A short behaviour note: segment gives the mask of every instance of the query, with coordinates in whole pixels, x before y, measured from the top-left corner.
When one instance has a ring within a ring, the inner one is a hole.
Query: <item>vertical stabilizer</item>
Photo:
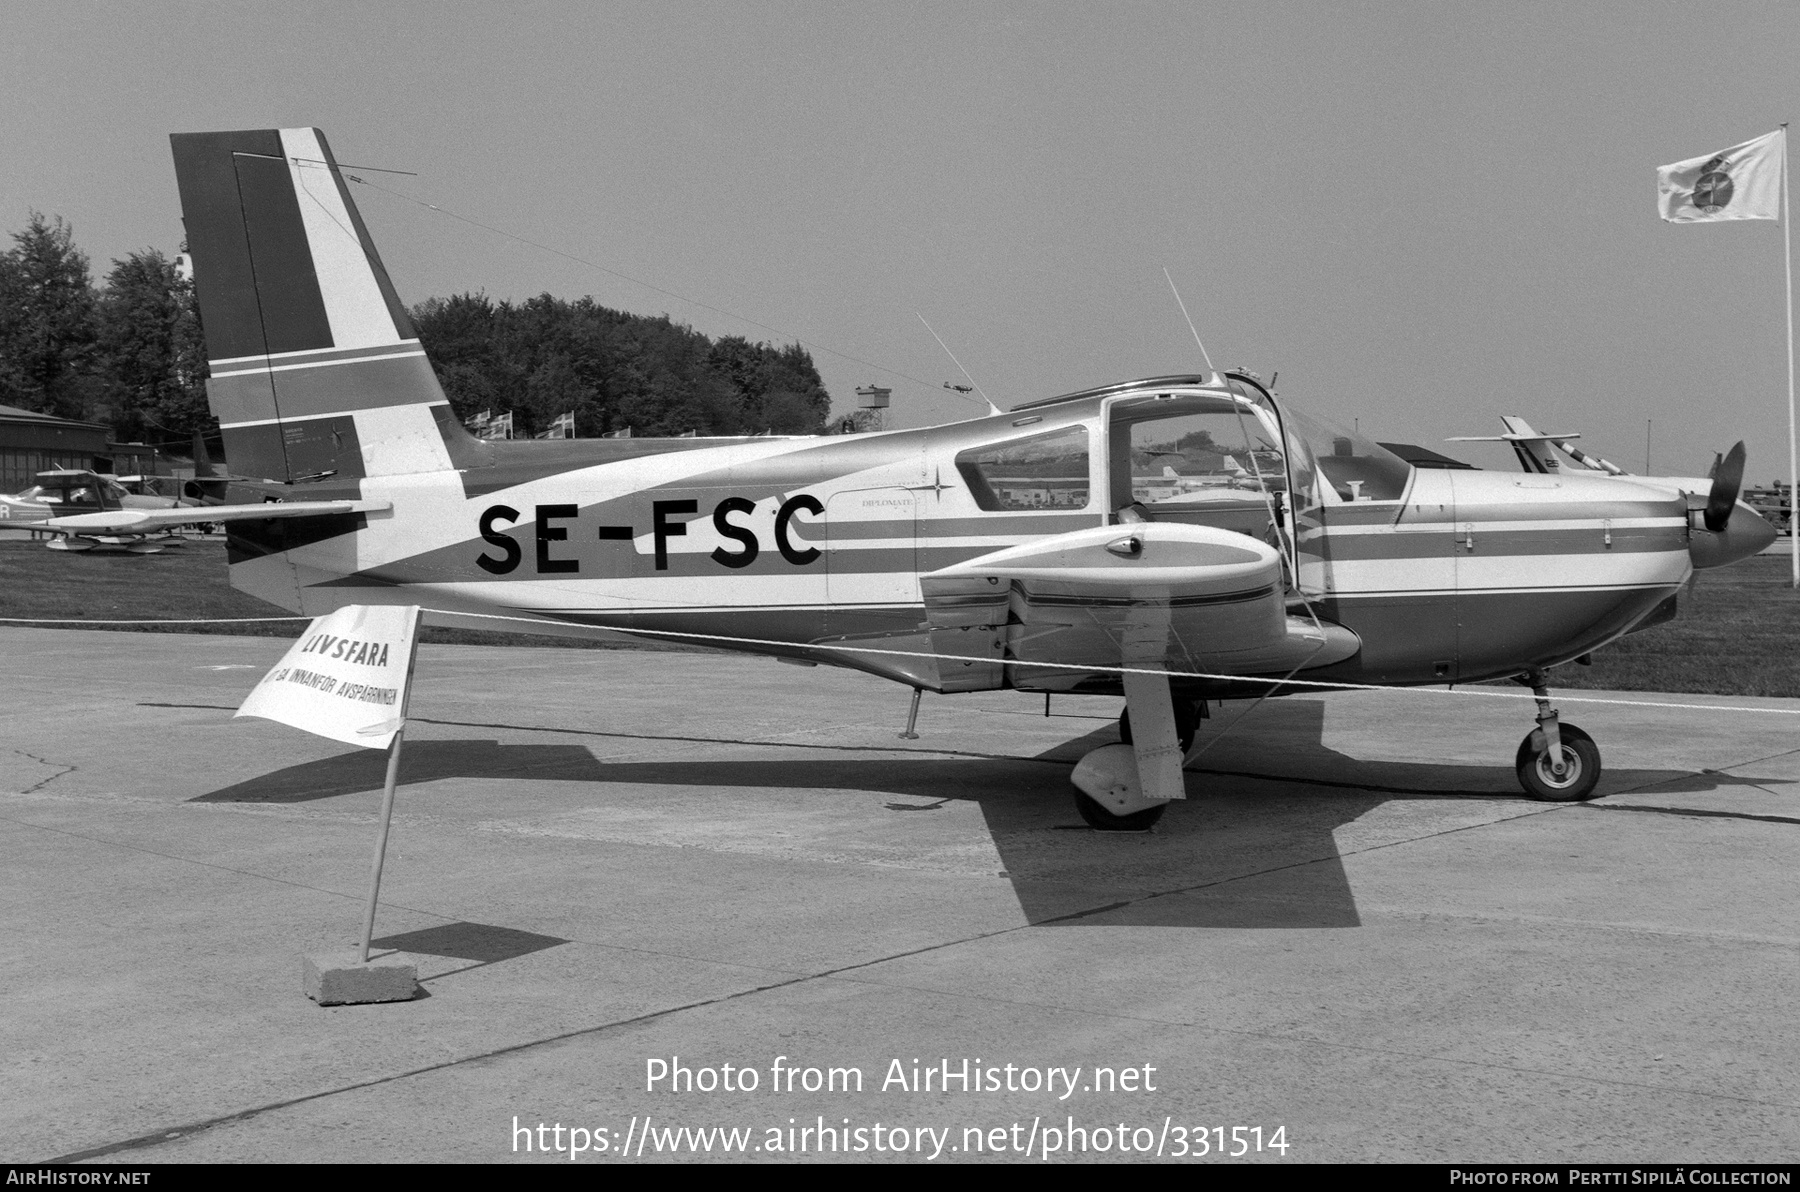
[[[1560,462],[1548,436],[1539,435],[1521,416],[1503,415],[1502,421],[1507,430],[1509,439],[1525,471],[1546,474],[1557,474],[1560,470]]]
[[[233,473],[292,482],[329,475],[344,478],[445,470],[474,463],[476,444],[455,419],[322,134],[314,128],[172,135],[171,140],[211,371],[208,402],[223,431],[227,464]]]

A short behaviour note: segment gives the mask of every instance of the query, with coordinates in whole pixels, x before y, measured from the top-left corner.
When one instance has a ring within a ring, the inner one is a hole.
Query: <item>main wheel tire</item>
[[[1582,801],[1593,797],[1602,772],[1599,750],[1588,734],[1572,724],[1560,723],[1559,728],[1565,771],[1560,778],[1552,771],[1548,749],[1533,749],[1533,739],[1539,732],[1529,733],[1520,745],[1515,758],[1516,774],[1527,796],[1541,801],[1564,802]]]
[[[1185,700],[1175,700],[1173,704],[1177,731],[1178,742],[1184,752],[1190,749],[1197,734],[1200,717],[1196,704]],[[1128,708],[1122,710],[1118,724],[1121,744],[1133,744]]]
[[[1160,804],[1126,815],[1114,815],[1084,793],[1075,789],[1074,797],[1077,810],[1085,822],[1092,828],[1099,831],[1132,832],[1147,832],[1160,820],[1167,808],[1167,804]]]

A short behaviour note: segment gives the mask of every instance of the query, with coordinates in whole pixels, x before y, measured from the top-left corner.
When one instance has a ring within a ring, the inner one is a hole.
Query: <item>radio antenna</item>
[[[987,396],[969,372],[961,364],[942,339],[919,312],[915,311],[917,317],[969,382],[975,391],[987,405],[992,416],[1004,413]],[[950,386],[954,391],[961,387]]]
[[[1242,407],[1234,398],[1233,406],[1253,474],[1269,515],[1270,521],[1284,548],[1281,552],[1298,591],[1299,572],[1297,540],[1284,531],[1275,503],[1276,499],[1258,461],[1256,448],[1244,419]],[[1236,393],[1229,379],[1222,378],[1213,365],[1169,270],[1164,266],[1163,271],[1208,369],[1217,381],[1222,381],[1228,391]],[[1308,604],[1307,609],[1318,629],[1318,620]],[[1284,452],[1283,472],[1287,471]]]
[[[1162,269],[1166,279],[1197,345],[1208,370],[1216,375],[1217,371],[1213,365],[1182,298],[1166,266]]]

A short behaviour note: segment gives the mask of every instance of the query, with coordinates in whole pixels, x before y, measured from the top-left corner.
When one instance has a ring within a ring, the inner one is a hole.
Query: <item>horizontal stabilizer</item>
[[[340,500],[336,501],[280,502],[148,510],[125,509],[53,518],[38,524],[49,529],[82,534],[151,534],[186,526],[241,521],[310,518],[391,510],[391,502],[371,500]]]
[[[1578,433],[1547,433],[1507,434],[1484,436],[1455,436],[1445,439],[1451,442],[1513,442],[1558,441],[1577,439],[1582,436]]]

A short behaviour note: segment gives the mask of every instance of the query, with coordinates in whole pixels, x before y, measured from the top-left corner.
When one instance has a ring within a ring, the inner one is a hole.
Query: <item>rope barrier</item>
[[[173,619],[120,619],[114,620],[82,618],[51,619],[47,618],[0,618],[0,623],[50,625],[89,625],[214,624],[265,623],[302,621],[310,621],[316,618],[304,616],[281,616],[275,617]]]
[[[1406,687],[1287,678],[1279,680],[1209,672],[1007,659],[990,661],[997,665],[1043,669],[1071,669],[1121,675],[1130,673],[1250,684],[1272,688],[1304,687],[1326,692],[1334,690],[1400,692],[1419,695],[1466,696],[1534,701],[1535,695],[1477,686],[1449,687],[1423,686]],[[608,626],[586,627],[639,636],[782,648],[786,650],[801,649],[949,661],[972,661],[965,656],[829,643],[809,643],[660,629],[619,629]],[[1800,716],[1800,708],[1762,707],[1576,696],[1559,693],[1555,698],[1560,702],[1613,706]],[[310,621],[314,618],[299,616],[278,617],[123,620],[24,618],[0,618],[0,624],[61,625],[228,624]],[[584,627],[572,622],[554,622],[547,619],[423,608],[428,613],[556,628]]]

